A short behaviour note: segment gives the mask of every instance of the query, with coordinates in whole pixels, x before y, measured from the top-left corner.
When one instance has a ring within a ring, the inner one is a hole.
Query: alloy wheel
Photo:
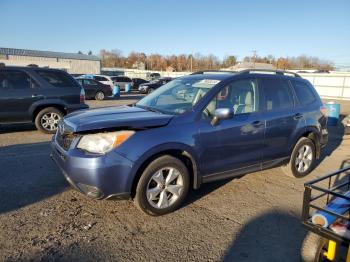
[[[313,159],[313,153],[312,149],[310,145],[303,145],[298,151],[297,156],[295,160],[295,166],[298,172],[301,173],[306,172],[310,167],[312,163]]]
[[[61,118],[59,114],[51,112],[44,114],[41,119],[41,125],[45,130],[50,131],[54,131],[56,130],[58,126],[58,122],[59,122]]]
[[[148,184],[146,193],[149,204],[155,208],[160,209],[168,208],[174,204],[184,192],[184,180],[182,175],[176,168],[170,167],[166,167],[159,170],[153,174]]]
[[[103,100],[104,98],[104,93],[102,92],[98,92],[96,95],[96,99],[99,100]]]

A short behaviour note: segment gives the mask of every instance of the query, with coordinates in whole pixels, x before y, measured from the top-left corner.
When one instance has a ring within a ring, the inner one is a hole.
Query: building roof
[[[262,63],[256,62],[257,63],[251,62],[243,62],[239,63],[226,69],[227,70],[232,70],[232,71],[248,69],[276,69],[274,65],[266,63]]]
[[[44,57],[53,58],[70,59],[83,60],[87,60],[100,61],[100,58],[96,56],[92,55],[81,54],[75,53],[66,53],[60,52],[46,51],[32,50],[22,49],[8,48],[4,48],[0,47],[0,55],[12,55],[23,56]]]

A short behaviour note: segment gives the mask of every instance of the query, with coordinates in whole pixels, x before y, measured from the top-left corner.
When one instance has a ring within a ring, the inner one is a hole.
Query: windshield
[[[220,82],[220,80],[212,79],[201,79],[190,77],[185,77],[176,79],[162,86],[136,103],[136,106],[149,110],[153,111],[157,111],[162,113],[173,114],[181,114],[189,110],[214,86]]]

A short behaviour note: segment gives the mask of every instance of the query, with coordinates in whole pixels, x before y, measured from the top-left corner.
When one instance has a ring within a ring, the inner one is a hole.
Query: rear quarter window
[[[316,101],[316,97],[313,91],[310,86],[305,83],[297,81],[292,81],[292,84],[293,86],[298,99],[301,105],[303,106],[311,104]]]
[[[75,80],[65,73],[63,72],[57,71],[53,71],[37,70],[36,72],[45,80],[52,85],[56,87],[79,87],[79,86]]]

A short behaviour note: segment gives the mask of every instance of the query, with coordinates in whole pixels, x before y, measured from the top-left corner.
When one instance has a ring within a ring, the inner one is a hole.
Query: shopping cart
[[[302,214],[302,223],[309,231],[304,240],[301,250],[301,257],[302,261],[343,261],[350,262],[350,222],[349,207],[345,211],[344,207],[350,206],[350,166],[347,166],[335,172],[313,180],[305,184]],[[329,223],[321,224],[315,223],[316,214],[323,214],[323,217],[328,217]],[[343,208],[341,211],[330,208],[336,201],[341,202]]]

